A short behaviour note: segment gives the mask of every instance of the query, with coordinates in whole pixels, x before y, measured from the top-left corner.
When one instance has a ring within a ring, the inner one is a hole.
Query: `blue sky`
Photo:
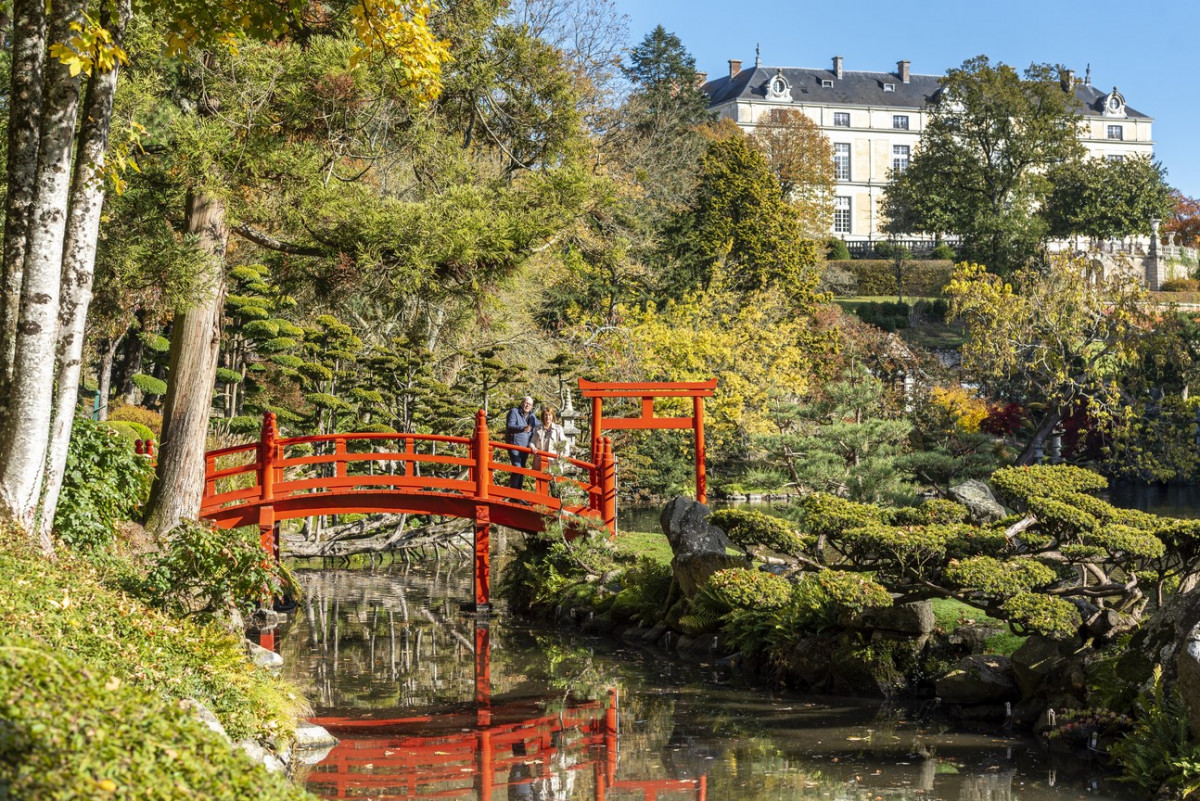
[[[1193,44],[1200,28],[1200,1],[1172,0],[1157,3],[1102,0],[1076,2],[1016,0],[986,3],[937,1],[900,3],[869,0],[816,3],[718,2],[714,0],[614,0],[629,19],[630,40],[635,44],[658,23],[679,36],[702,70],[714,76],[727,72],[731,57],[753,65],[756,44],[761,44],[765,66],[828,67],[834,54],[843,56],[846,70],[894,71],[897,60],[909,59],[913,73],[938,74],[978,54],[1022,68],[1033,62],[1061,63],[1082,75],[1090,62],[1093,84],[1107,91],[1117,85],[1129,106],[1154,118],[1156,156],[1167,167],[1169,184],[1194,197],[1200,196],[1200,49]]]

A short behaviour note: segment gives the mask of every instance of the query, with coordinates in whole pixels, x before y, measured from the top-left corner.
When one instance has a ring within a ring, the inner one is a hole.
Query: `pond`
[[[847,699],[780,694],[740,686],[712,664],[679,662],[657,653],[563,632],[500,613],[483,622],[458,610],[471,591],[469,568],[401,565],[370,571],[312,571],[299,574],[309,596],[276,638],[288,678],[302,687],[314,706],[313,718],[342,741],[302,779],[312,791],[326,798],[607,801],[786,801],[791,799],[1021,801],[1122,797],[1086,757],[1055,764],[1032,740],[1008,734],[952,732],[920,709]]]

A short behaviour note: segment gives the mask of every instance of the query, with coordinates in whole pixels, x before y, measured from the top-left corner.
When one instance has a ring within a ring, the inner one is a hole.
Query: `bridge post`
[[[611,536],[615,536],[616,530],[616,482],[615,459],[610,438],[604,436],[600,443],[597,467],[600,491],[600,515]]]
[[[488,498],[490,493],[491,463],[491,450],[485,410],[477,410],[476,419],[476,424],[472,440],[473,444],[476,493],[477,498]]]
[[[475,512],[474,555],[474,592],[475,612],[485,612],[490,609],[490,507],[486,504],[477,504]]]
[[[275,466],[277,446],[277,436],[276,415],[268,410],[264,415],[258,454],[258,479],[262,503],[259,508],[260,545],[269,556],[278,559],[278,552],[275,533],[276,524],[273,505],[276,471]]]

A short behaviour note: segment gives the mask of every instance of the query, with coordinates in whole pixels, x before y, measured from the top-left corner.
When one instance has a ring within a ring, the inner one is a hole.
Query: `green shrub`
[[[0,684],[0,793],[7,798],[54,799],[126,798],[155,800],[187,797],[225,799],[305,799],[302,789],[258,769],[179,706],[182,699],[195,698],[214,712],[232,738],[288,736],[301,703],[283,682],[251,666],[242,640],[216,628],[173,619],[104,584],[96,563],[64,550],[52,561],[36,550],[29,538],[4,530],[0,535]],[[115,574],[118,566],[110,557],[102,569]]]
[[[56,799],[136,798],[151,801],[191,797],[211,799],[311,799],[302,787],[257,768],[189,712],[167,698],[99,671],[89,670],[86,661],[47,649],[39,642],[5,636],[0,641],[0,717],[4,722],[0,745],[0,784],[6,798]]]
[[[871,302],[855,305],[853,310],[862,321],[876,326],[890,332],[907,328],[909,324],[910,308],[907,303],[899,302]]]
[[[826,264],[842,267],[854,275],[857,283],[857,294],[861,296],[884,296],[897,294],[895,263],[890,259],[864,259],[844,261],[831,259]],[[910,260],[903,263],[903,291],[906,296],[923,297],[941,297],[944,287],[949,283],[953,270],[953,262],[937,260]]]
[[[146,395],[165,395],[167,391],[167,386],[166,382],[160,379],[146,374],[138,373],[131,377],[132,383]]]
[[[154,471],[149,460],[135,453],[132,443],[106,426],[78,416],[74,421],[59,503],[56,511],[53,528],[56,535],[60,540],[74,547],[89,550],[109,545],[116,536],[118,523],[131,519],[148,497]]]
[[[1072,636],[1077,632],[1081,622],[1078,610],[1069,602],[1060,598],[1025,592],[1014,595],[1003,603],[1000,608],[1013,628],[1020,633],[1038,633],[1046,636],[1063,638]]]
[[[883,522],[885,512],[877,506],[859,503],[824,493],[815,493],[806,497],[800,504],[804,513],[803,522],[807,532],[816,535],[836,536],[849,529]]]
[[[871,608],[882,608],[892,605],[892,597],[886,588],[862,574],[833,570],[806,574],[793,586],[789,602],[780,616],[779,627],[781,634],[787,634],[792,638],[804,632],[818,632],[836,623],[842,613],[859,614]]]
[[[768,572],[744,568],[730,568],[713,573],[697,595],[704,597],[706,603],[714,608],[726,611],[734,609],[779,609],[787,603],[791,592],[791,583],[786,579]]]
[[[915,507],[904,507],[892,510],[889,522],[895,525],[919,525],[964,523],[970,514],[967,508],[961,504],[946,499],[932,498]]]
[[[949,244],[942,243],[935,246],[929,254],[929,259],[948,261],[952,262],[956,260],[957,254]]]
[[[1031,465],[1003,468],[993,473],[990,480],[1000,493],[1011,500],[1027,503],[1031,498],[1066,495],[1070,493],[1102,491],[1108,487],[1108,480],[1096,473],[1082,468],[1065,465]]]
[[[827,240],[827,250],[826,254],[828,260],[849,260],[851,257],[848,247],[844,240],[834,237]]]
[[[949,564],[945,572],[946,580],[958,587],[975,591],[997,598],[1005,598],[1051,584],[1058,578],[1055,571],[1043,564],[1027,559],[1016,559],[1003,561],[987,556],[977,556]]]
[[[141,584],[140,595],[150,604],[179,617],[198,616],[203,619],[235,609],[247,611],[275,597],[301,595],[294,581],[283,566],[264,556],[257,531],[249,528],[222,530],[207,523],[185,520],[169,533],[164,550],[155,556]]]
[[[916,303],[913,308],[914,314],[923,319],[933,323],[944,323],[949,310],[949,303],[944,299],[938,298],[932,301],[921,300]]]
[[[128,405],[121,405],[111,409],[106,417],[109,422],[126,421],[140,424],[148,428],[152,433],[152,437],[156,440],[160,439],[163,419],[161,413],[140,406]]]
[[[1172,279],[1164,282],[1160,285],[1159,291],[1164,292],[1200,292],[1200,280],[1192,279]]]
[[[716,511],[710,515],[709,522],[726,532],[731,543],[745,550],[760,546],[782,554],[799,556],[811,542],[797,534],[787,521],[754,510],[731,508]]]
[[[123,438],[134,443],[139,440],[153,439],[153,434],[149,429],[142,425],[128,421],[117,421],[115,422],[104,422],[102,425]]]

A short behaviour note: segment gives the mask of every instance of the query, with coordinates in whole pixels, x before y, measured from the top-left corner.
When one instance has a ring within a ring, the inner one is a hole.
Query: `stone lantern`
[[[575,423],[579,413],[573,408],[572,395],[570,389],[565,389],[565,400],[561,414],[563,433],[567,441],[568,448],[567,453],[572,455],[575,451],[575,439],[580,432]]]

